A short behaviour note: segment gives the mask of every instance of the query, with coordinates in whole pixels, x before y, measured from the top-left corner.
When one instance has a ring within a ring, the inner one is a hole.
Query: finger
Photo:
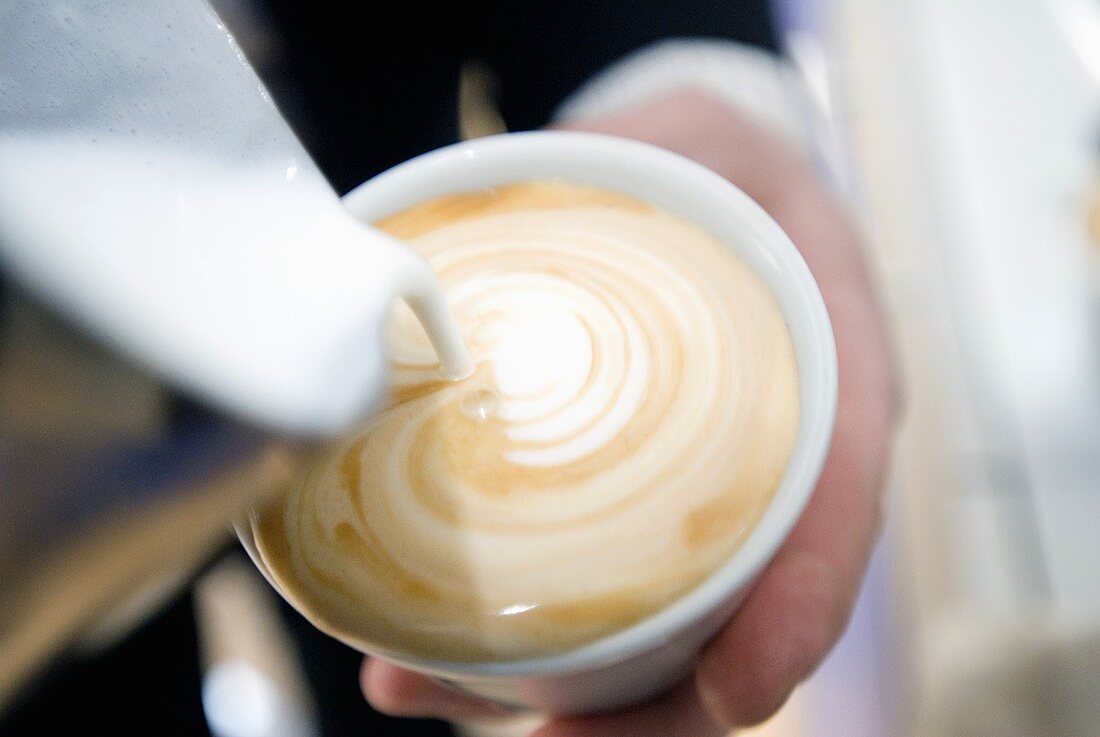
[[[533,733],[530,737],[721,737],[727,731],[715,723],[701,704],[694,686],[689,680],[670,693],[642,706],[597,716],[555,719]]]
[[[435,680],[376,658],[365,658],[361,671],[361,688],[367,700],[377,711],[394,716],[415,717],[434,717],[448,719],[467,719],[506,716],[511,713],[504,707],[481,700],[448,687]]]
[[[726,629],[704,649],[696,680],[701,699],[715,719],[729,727],[754,725],[767,719],[781,707],[795,686],[812,672],[839,637],[849,617],[877,527],[876,502],[851,490],[850,452],[840,447],[827,466],[822,481],[803,519]]]
[[[705,650],[696,677],[701,699],[715,718],[730,727],[757,724],[776,712],[794,687],[819,664],[845,627],[882,518],[880,489],[887,462],[895,402],[890,356],[869,285],[862,274],[840,268],[826,279],[819,277],[834,327],[840,371],[839,403],[833,441],[817,488],[798,524],[731,623]],[[832,243],[818,241],[804,250],[812,267],[837,269],[835,262],[827,264],[830,251],[840,260],[855,246],[851,241]],[[797,222],[789,230],[804,237]]]

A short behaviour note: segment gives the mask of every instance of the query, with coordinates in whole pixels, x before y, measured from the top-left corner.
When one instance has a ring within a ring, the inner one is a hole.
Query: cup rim
[[[571,650],[547,656],[500,662],[463,662],[422,658],[371,646],[369,653],[419,671],[454,677],[544,676],[569,673],[619,662],[658,647],[719,608],[753,581],[787,538],[813,493],[830,444],[838,396],[836,351],[831,325],[820,291],[801,255],[777,223],[750,197],[726,179],[694,161],[648,144],[599,134],[558,131],[501,134],[457,143],[417,156],[366,181],[344,196],[345,207],[359,220],[373,221],[439,195],[543,178],[537,172],[561,170],[560,179],[638,195],[638,183],[661,180],[663,188],[683,194],[711,214],[709,220],[734,222],[753,231],[752,243],[731,243],[718,236],[742,256],[753,248],[786,287],[776,286],[754,266],[778,300],[790,327],[799,376],[800,414],[795,446],[781,482],[760,520],[729,559],[696,587],[671,604],[628,627]],[[608,186],[585,175],[570,176],[571,168],[582,161],[587,171],[601,170],[621,179],[623,186]],[[249,523],[235,525],[241,541],[266,578],[272,580],[255,549]],[[639,198],[698,222],[699,218],[651,197]],[[524,176],[507,176],[512,172],[529,172]]]

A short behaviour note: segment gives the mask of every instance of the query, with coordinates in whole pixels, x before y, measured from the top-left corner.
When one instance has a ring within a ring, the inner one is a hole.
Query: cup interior
[[[492,676],[561,674],[629,658],[656,646],[708,615],[745,587],[768,562],[793,527],[813,491],[830,442],[837,401],[837,365],[832,330],[818,287],[799,253],[780,227],[749,197],[725,179],[690,160],[649,145],[601,135],[566,132],[538,132],[494,136],[457,144],[414,158],[362,184],[343,198],[346,207],[354,216],[368,223],[438,196],[539,179],[555,179],[617,191],[665,209],[703,227],[734,249],[770,288],[786,318],[791,333],[799,375],[800,415],[795,447],[783,479],[762,518],[730,560],[694,590],[661,611],[627,628],[571,651],[537,659],[496,663],[456,663],[430,660],[386,652],[375,653],[406,666],[430,672]],[[238,524],[238,535],[260,568],[267,575],[252,542],[250,528]]]

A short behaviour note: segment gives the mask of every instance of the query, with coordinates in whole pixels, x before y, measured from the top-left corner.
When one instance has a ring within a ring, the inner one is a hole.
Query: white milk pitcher
[[[385,388],[384,328],[393,300],[405,297],[431,333],[446,376],[468,372],[465,350],[427,265],[393,238],[353,220],[286,124],[225,27],[203,0],[114,0],[98,3],[13,0],[0,3],[0,281],[78,330],[46,341],[68,356],[85,356],[105,345],[126,359],[101,370],[86,395],[136,365],[213,410],[161,429],[116,438],[88,431],[78,437],[30,428],[48,409],[34,361],[46,351],[29,350],[23,387],[0,396],[0,527],[0,707],[52,653],[96,629],[140,593],[163,591],[166,574],[180,576],[225,540],[229,520],[289,480],[307,439],[334,434],[371,411]],[[117,414],[132,410],[133,401],[113,404],[113,395],[98,404]],[[25,400],[24,420],[12,419],[12,398]],[[0,331],[13,311],[3,308],[10,295],[0,294]],[[0,335],[0,364],[14,342]]]
[[[438,325],[445,370],[462,373],[463,352],[440,301],[432,299],[434,280],[425,263],[392,238],[353,220],[281,117],[251,68],[211,8],[197,0],[127,0],[96,4],[18,1],[0,8],[0,208],[0,263],[8,274],[87,329],[188,392],[260,425],[298,433],[329,434],[372,408],[384,384],[383,327],[393,298],[407,295],[426,322]]]

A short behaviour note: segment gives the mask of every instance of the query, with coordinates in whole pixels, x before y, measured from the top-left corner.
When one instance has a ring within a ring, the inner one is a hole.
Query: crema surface
[[[683,596],[729,559],[763,513],[783,475],[794,444],[798,419],[798,378],[791,339],[782,313],[766,286],[725,244],[694,224],[626,196],[561,182],[529,182],[428,201],[378,223],[419,250],[437,272],[477,368],[463,381],[445,381],[423,329],[402,305],[391,318],[393,389],[390,406],[357,433],[329,449],[279,505],[254,516],[253,526],[260,554],[286,595],[321,628],[362,646],[437,659],[500,662],[566,651],[631,625]]]

